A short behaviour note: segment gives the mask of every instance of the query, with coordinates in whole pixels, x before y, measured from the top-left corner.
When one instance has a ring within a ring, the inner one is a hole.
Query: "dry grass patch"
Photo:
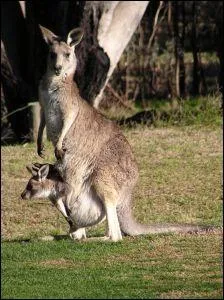
[[[222,293],[220,292],[215,291],[203,292],[199,292],[201,293],[194,291],[195,292],[190,292],[186,290],[181,290],[183,291],[176,290],[178,291],[171,291],[166,293],[162,293],[160,296],[160,299],[198,299],[196,298],[205,299],[221,299],[222,297]]]
[[[152,129],[141,126],[131,130],[123,130],[133,148],[139,166],[140,176],[134,195],[134,212],[138,220],[146,223],[159,222],[184,222],[189,223],[220,224],[222,216],[222,189],[221,185],[222,173],[222,136],[221,128],[208,128],[191,127]],[[28,163],[37,162],[44,162],[36,154],[35,144],[26,144],[22,146],[8,146],[2,147],[2,231],[3,239],[11,239],[24,238],[54,234],[66,234],[68,230],[64,220],[48,200],[38,200],[24,201],[20,200],[20,195],[26,185],[29,175],[25,167]],[[52,146],[47,143],[46,162],[54,161]],[[104,231],[104,224],[90,230],[90,235]]]
[[[135,200],[136,215],[140,218],[138,212],[141,208],[144,212],[144,216],[148,216],[148,220],[171,221],[179,222],[194,223],[208,221],[214,223],[221,222],[222,198],[221,200],[222,190],[221,184],[222,176],[222,135],[221,128],[214,129],[208,128],[197,128],[191,127],[181,128],[147,129],[143,127],[139,127],[134,131],[127,131],[126,134],[135,151],[140,171],[140,177],[135,195],[136,201]],[[147,222],[146,218],[143,222]]]

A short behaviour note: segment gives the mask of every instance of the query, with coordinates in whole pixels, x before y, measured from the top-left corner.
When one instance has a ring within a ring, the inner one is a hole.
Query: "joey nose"
[[[21,198],[24,199],[25,199],[26,193],[24,190],[21,195]]]
[[[30,197],[29,193],[25,190],[24,190],[21,195],[21,197],[24,201],[24,199],[29,199]]]
[[[58,77],[60,75],[62,68],[62,66],[58,65],[60,66],[56,66],[54,67],[55,71],[55,73]]]

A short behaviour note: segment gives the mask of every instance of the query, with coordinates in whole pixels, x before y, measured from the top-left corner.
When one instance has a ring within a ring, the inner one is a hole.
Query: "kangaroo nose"
[[[55,66],[54,70],[55,68],[55,73],[57,76],[60,75],[62,68],[62,66]]]

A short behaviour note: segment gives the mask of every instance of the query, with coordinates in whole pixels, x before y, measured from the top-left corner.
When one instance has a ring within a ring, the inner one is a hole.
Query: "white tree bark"
[[[94,1],[94,3],[102,6],[102,15],[99,23],[98,34],[97,38],[100,46],[102,47],[109,57],[110,61],[110,66],[105,83],[99,94],[96,98],[93,103],[94,107],[98,108],[100,102],[102,97],[103,91],[119,60],[124,50],[131,38],[142,18],[147,6],[150,1]]]
[[[25,1],[19,1],[19,2],[24,19],[25,17],[26,19],[26,5]]]

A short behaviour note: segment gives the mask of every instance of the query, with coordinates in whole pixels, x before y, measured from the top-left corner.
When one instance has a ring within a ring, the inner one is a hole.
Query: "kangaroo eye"
[[[65,57],[68,58],[69,58],[70,54],[71,53],[65,53]]]

